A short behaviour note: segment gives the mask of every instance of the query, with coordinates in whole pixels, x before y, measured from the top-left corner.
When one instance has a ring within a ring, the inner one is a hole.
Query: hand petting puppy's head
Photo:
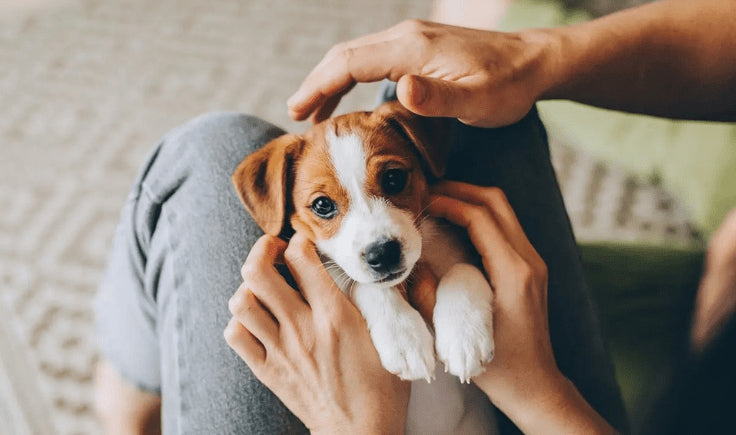
[[[396,101],[381,106],[373,112],[357,112],[330,119],[317,125],[302,135],[285,135],[275,139],[245,159],[233,174],[233,183],[247,209],[265,233],[285,236],[292,230],[304,233],[313,241],[321,253],[332,260],[355,281],[366,283],[398,284],[407,278],[420,256],[422,246],[421,227],[428,198],[427,177],[433,179],[443,176],[449,145],[447,125],[442,119],[420,117],[408,111]]]

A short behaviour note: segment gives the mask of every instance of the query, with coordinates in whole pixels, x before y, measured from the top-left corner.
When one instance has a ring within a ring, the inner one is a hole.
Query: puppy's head
[[[235,171],[233,181],[246,207],[265,233],[286,236],[292,229],[307,235],[322,253],[332,260],[355,281],[366,283],[398,284],[407,278],[422,253],[421,226],[428,199],[428,181],[442,176],[449,146],[446,121],[414,115],[396,102],[383,104],[375,111],[354,113],[327,120],[301,135],[286,135],[279,137],[245,159]]]

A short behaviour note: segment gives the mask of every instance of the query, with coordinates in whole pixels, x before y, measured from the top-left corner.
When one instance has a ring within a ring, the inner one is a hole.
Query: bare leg
[[[141,434],[152,435],[161,433],[161,421],[160,417],[161,399],[159,395],[143,391],[136,388],[124,381],[107,361],[103,360],[97,364],[95,375],[95,411],[103,427],[104,432],[109,435],[126,435]]]

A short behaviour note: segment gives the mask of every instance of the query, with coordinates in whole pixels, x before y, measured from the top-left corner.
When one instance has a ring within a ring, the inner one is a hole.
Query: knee
[[[201,115],[189,121],[166,135],[160,149],[158,159],[172,160],[183,163],[191,170],[202,169],[210,173],[214,170],[225,170],[231,173],[242,159],[271,140],[285,133],[283,130],[268,122],[253,116],[227,112],[215,112]]]

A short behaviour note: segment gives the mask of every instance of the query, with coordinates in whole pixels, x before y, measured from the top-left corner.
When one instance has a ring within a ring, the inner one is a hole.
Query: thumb
[[[468,107],[473,94],[468,86],[456,82],[415,75],[405,75],[400,78],[397,85],[397,96],[402,105],[413,112],[423,116],[436,117],[469,118]]]

